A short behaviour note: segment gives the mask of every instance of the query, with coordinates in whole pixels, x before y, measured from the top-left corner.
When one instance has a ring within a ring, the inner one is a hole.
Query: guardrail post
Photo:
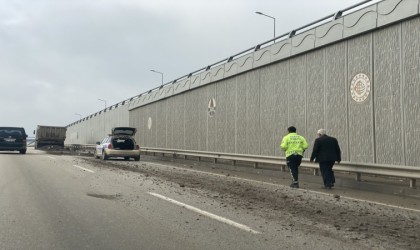
[[[313,169],[313,175],[318,176],[319,172],[318,169]]]
[[[416,188],[416,179],[410,179],[410,188]]]
[[[258,162],[255,162],[254,164],[254,168],[258,168]]]
[[[153,152],[153,156],[156,156],[155,152]]]
[[[214,158],[214,164],[217,164],[217,158]]]
[[[236,164],[236,160],[232,160],[232,165],[235,166]]]
[[[199,155],[198,159],[199,163],[201,161],[201,157]]]
[[[184,155],[183,158],[186,159],[187,159],[187,155]]]
[[[281,165],[281,171],[284,172],[286,171],[286,166],[285,165]]]
[[[356,181],[361,181],[361,173],[356,173]]]

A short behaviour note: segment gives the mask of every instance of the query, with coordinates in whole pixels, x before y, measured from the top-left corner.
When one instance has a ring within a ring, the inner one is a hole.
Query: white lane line
[[[73,166],[88,172],[95,173],[95,172],[89,169],[85,168],[82,167],[77,165],[73,165]]]
[[[47,157],[51,159],[56,160],[56,158],[55,157],[47,156]]]
[[[250,232],[254,234],[261,234],[261,232],[257,231],[254,230],[249,227],[239,223],[233,221],[202,210],[201,210],[197,208],[180,202],[164,196],[156,193],[148,192],[148,194],[149,194],[156,197],[170,202],[179,206],[183,207],[187,209],[203,215],[221,222],[235,227],[245,231]]]
[[[387,207],[410,211],[420,213],[420,210],[416,209],[408,208],[394,205],[383,203],[373,201],[354,198],[340,195],[340,198],[362,202],[374,204]],[[206,174],[223,177],[226,177],[226,175],[220,174],[210,173],[208,172],[189,169],[183,168],[164,165],[163,164],[149,163],[155,165],[174,168],[181,170],[184,170],[197,173]],[[229,176],[229,178],[245,181],[251,182],[279,187],[285,187],[287,186],[266,182],[260,181],[241,178],[239,177]],[[305,189],[300,189],[307,192],[317,194],[328,196],[331,196],[335,194],[332,194],[316,191]]]

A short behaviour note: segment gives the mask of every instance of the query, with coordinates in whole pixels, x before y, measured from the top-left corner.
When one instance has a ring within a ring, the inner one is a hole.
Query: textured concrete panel
[[[186,149],[191,150],[197,150],[199,146],[199,142],[200,138],[199,134],[200,132],[199,125],[199,121],[200,103],[199,96],[196,91],[192,91],[185,93],[186,102],[185,111],[185,145]]]
[[[253,67],[257,67],[268,64],[271,62],[271,48],[269,47],[255,51],[254,54],[254,58]]]
[[[375,131],[376,163],[383,163],[401,165],[405,164],[403,146],[403,139],[402,128],[403,126],[401,90],[402,86],[401,63],[401,30],[400,26],[392,26],[374,33],[374,71],[375,87],[374,96],[375,118]]]
[[[405,157],[407,165],[416,166],[420,166],[420,85],[420,64],[419,60],[420,56],[420,45],[419,41],[420,33],[420,18],[407,21],[402,24],[403,68],[403,74],[404,80],[402,97],[404,101],[403,105],[404,111],[404,125],[403,132],[404,130],[405,147],[406,153]]]
[[[224,76],[227,77],[233,76],[237,74],[238,72],[238,61],[236,60],[232,60],[234,61],[228,62],[225,65],[225,71]]]
[[[253,53],[246,55],[241,57],[236,60],[238,64],[237,74],[238,73],[239,73],[247,71],[253,68],[253,61],[254,63]]]
[[[376,28],[377,24],[377,5],[373,5],[371,6],[355,12],[348,15],[344,16],[344,37],[348,37],[368,31]]]
[[[190,79],[188,78],[183,80],[182,80],[173,84],[173,88],[174,94],[178,94],[182,92],[188,91],[190,88]]]
[[[168,85],[164,86],[161,90],[158,91],[162,91],[162,94],[164,98],[167,98],[173,95],[174,91],[173,88],[174,90],[174,86],[171,84],[172,85]]]
[[[379,2],[378,5],[378,27],[379,27],[401,20],[419,14],[419,0],[388,0],[387,1]]]
[[[207,130],[208,108],[208,103],[209,99],[207,97],[207,87],[203,87],[205,88],[200,88],[194,91],[197,93],[198,99],[198,104],[197,106],[199,118],[198,124],[199,146],[198,150],[203,151],[207,151]]]
[[[276,43],[275,44],[270,46],[271,54],[271,60],[272,62],[284,59],[291,56],[291,50],[292,46],[291,43],[291,39],[287,39],[287,40]]]
[[[307,70],[306,59],[306,55],[301,56],[297,57],[290,60],[290,77],[289,86],[287,87],[288,95],[288,107],[289,109],[288,113],[289,115],[288,120],[289,126],[295,126],[299,134],[306,135],[306,78]]]
[[[261,128],[260,132],[261,144],[261,155],[266,155],[271,156],[275,155],[277,141],[275,141],[274,135],[277,130],[277,125],[275,119],[277,106],[277,100],[278,96],[275,95],[277,87],[278,76],[276,73],[278,67],[270,66],[261,69],[260,78],[260,120]]]
[[[175,135],[174,137],[176,124],[175,123],[175,115],[176,117],[175,110],[179,109],[175,105],[175,98],[173,97],[168,99],[167,100],[167,124],[166,129],[167,139],[166,137],[167,144],[167,148],[172,148],[170,149],[179,148],[178,144],[175,140]]]
[[[372,96],[372,92],[369,97],[363,103],[358,103],[351,98],[349,98],[348,110],[349,122],[349,127],[350,161],[356,162],[373,163],[374,159],[373,128],[373,116],[372,111],[373,107]],[[374,86],[371,70],[372,68],[371,48],[372,42],[372,35],[368,34],[363,36],[352,39],[348,43],[348,89],[350,89],[351,81],[356,74],[363,73],[367,75]],[[370,89],[374,89],[373,85]]]
[[[210,83],[211,81],[211,74],[210,70],[207,70],[201,73],[200,74],[200,86],[202,86]]]
[[[216,139],[215,152],[226,152],[227,131],[226,132],[227,124],[227,105],[229,97],[227,91],[226,81],[221,81],[216,84],[216,111],[214,117],[216,121]]]
[[[305,155],[306,157],[310,157],[310,152],[312,151],[314,139],[318,137],[316,133],[319,128],[324,128],[325,120],[325,113],[326,99],[329,97],[325,95],[326,91],[329,86],[325,86],[325,73],[324,75],[325,67],[324,50],[320,50],[307,54],[307,117],[306,115],[307,122],[307,130],[306,134],[301,133],[307,140],[310,146]]]
[[[226,65],[222,65],[211,69],[210,71],[211,73],[211,81],[214,82],[220,80],[224,78],[224,73],[225,71],[224,66]]]
[[[236,78],[231,78],[226,81],[226,93],[227,97],[225,111],[226,109],[226,138],[225,151],[231,153],[236,153],[236,116],[237,94],[237,89]]]
[[[237,152],[235,153],[246,154],[247,152],[247,97],[246,99],[247,93],[247,78],[245,73],[236,77],[237,79],[237,102],[236,107],[237,111],[236,126],[236,148]]]
[[[295,55],[314,48],[315,46],[315,30],[313,29],[308,31],[307,31],[292,37],[292,55]]]
[[[342,39],[343,37],[343,30],[344,28],[343,23],[344,19],[342,18],[338,18],[340,19],[335,20],[317,27],[316,26],[315,33],[315,47],[319,47],[327,44],[335,42]]]
[[[289,61],[284,61],[273,66],[275,74],[273,77],[277,80],[275,80],[275,88],[273,93],[276,98],[275,110],[274,111],[275,115],[275,119],[274,124],[275,124],[274,133],[274,139],[275,149],[274,156],[284,156],[284,153],[280,147],[281,141],[284,135],[287,134],[287,128],[289,127],[288,116],[289,118],[288,107],[288,89],[290,85],[289,80],[290,82],[290,68]]]
[[[196,88],[200,86],[200,75],[193,75],[195,76],[191,76],[190,79],[191,83],[190,84],[190,89]]]
[[[260,86],[259,81],[259,77],[260,73],[257,71],[253,71],[245,74],[246,80],[246,124],[247,152],[249,154],[253,154],[257,155],[260,154],[260,107],[259,103],[260,99],[259,88]]]
[[[168,101],[167,100],[163,100],[156,103],[157,108],[156,113],[156,119],[152,124],[156,129],[156,147],[161,148],[166,148],[167,144],[166,140],[167,136],[167,105]]]
[[[325,117],[325,123],[323,127],[327,130],[327,134],[337,138],[342,152],[342,161],[349,161],[348,146],[348,117],[347,106],[349,94],[346,66],[347,66],[346,59],[346,43],[340,43],[325,48]]]
[[[177,95],[173,97],[174,101],[174,107],[177,107],[173,110],[175,117],[174,115],[173,134],[173,141],[174,147],[177,149],[185,149],[185,116],[184,118],[185,112],[185,95]]]

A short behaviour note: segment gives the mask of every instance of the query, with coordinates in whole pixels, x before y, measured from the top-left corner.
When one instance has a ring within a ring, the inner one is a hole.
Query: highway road
[[[49,154],[42,151],[30,149],[26,155],[16,153],[0,152],[0,249],[221,249],[420,249],[420,199],[355,191],[338,187],[331,191],[309,186],[299,189],[291,189],[284,180],[202,166],[198,163],[185,164],[145,157],[140,162],[117,160],[103,161],[91,157]]]

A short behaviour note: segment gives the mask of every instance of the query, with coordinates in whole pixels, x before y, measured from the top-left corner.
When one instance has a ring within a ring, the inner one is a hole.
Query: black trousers
[[[302,160],[302,156],[298,155],[292,155],[286,158],[287,164],[292,176],[293,182],[296,183],[298,182],[298,175],[299,171],[298,170]]]
[[[335,162],[333,161],[329,161],[327,162],[320,162],[319,164],[321,173],[323,180],[324,186],[329,187],[330,187],[334,186],[335,180],[335,178],[333,170],[332,171]]]

